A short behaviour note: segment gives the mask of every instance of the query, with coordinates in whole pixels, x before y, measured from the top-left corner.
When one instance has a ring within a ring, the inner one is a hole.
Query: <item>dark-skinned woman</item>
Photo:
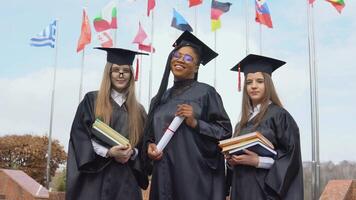
[[[144,137],[144,148],[142,151],[146,152],[147,161],[146,168],[152,175],[150,195],[150,200],[220,200],[225,199],[225,177],[224,158],[218,146],[218,141],[224,139],[231,137],[232,129],[229,118],[225,110],[220,96],[215,89],[207,84],[196,81],[200,64],[204,65],[217,56],[217,54],[201,41],[193,35],[186,31],[175,41],[174,48],[170,53],[168,57],[165,70],[158,93],[152,100],[145,128]],[[163,134],[175,116],[179,116],[185,119],[175,132],[172,138],[167,145],[162,151],[158,150],[156,145],[161,139]],[[167,90],[168,79],[171,71],[175,79],[173,87]]]

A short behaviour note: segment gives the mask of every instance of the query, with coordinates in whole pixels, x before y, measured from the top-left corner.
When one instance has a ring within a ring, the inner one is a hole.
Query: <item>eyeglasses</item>
[[[176,51],[175,51],[172,56],[172,58],[175,60],[179,60],[183,55],[183,61],[186,63],[192,63],[194,59],[191,55],[187,54],[181,54],[180,52]]]
[[[118,74],[128,75],[132,73],[131,72],[130,69],[126,68],[123,69],[119,68],[112,68],[111,71],[111,73]]]

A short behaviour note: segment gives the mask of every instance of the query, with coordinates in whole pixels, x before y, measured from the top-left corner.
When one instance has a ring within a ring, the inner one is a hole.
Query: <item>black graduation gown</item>
[[[151,140],[157,144],[168,126],[174,118],[178,104],[189,104],[193,106],[195,116],[198,121],[198,126],[194,129],[190,128],[183,122],[163,151],[163,156],[161,160],[154,162],[151,184],[150,199],[153,200],[220,200],[225,199],[224,186],[225,188],[225,179],[224,158],[218,146],[218,141],[224,139],[231,137],[232,129],[230,121],[224,109],[221,98],[214,88],[206,84],[193,81],[188,85],[173,91],[172,93],[172,89],[167,90],[163,96],[162,101],[155,111],[153,121],[153,130],[149,133],[153,134]]]
[[[254,130],[252,122],[249,122],[246,127],[241,130],[241,134],[245,134],[256,130],[260,132],[268,139],[272,142],[277,152],[277,157],[274,163],[270,169],[262,169],[249,166],[241,165],[233,167],[231,191],[231,200],[263,200],[270,199],[301,200],[304,198],[303,193],[303,170],[301,156],[299,129],[296,123],[290,114],[285,109],[274,104],[270,104],[265,116],[258,127]]]
[[[96,154],[93,148],[91,140],[94,137],[92,133],[93,129],[91,127],[95,119],[94,110],[97,92],[88,92],[78,107],[72,126],[70,137],[67,163],[66,196],[66,200],[86,200],[90,199],[97,200],[141,200],[142,196],[140,186],[145,189],[148,184],[148,177],[143,173],[140,155],[134,160],[129,160],[128,163],[122,164],[117,162],[111,158],[104,158]],[[127,110],[124,106],[120,107],[111,99],[113,107],[112,121],[110,125],[111,127],[128,138]],[[147,117],[142,107],[142,117]]]

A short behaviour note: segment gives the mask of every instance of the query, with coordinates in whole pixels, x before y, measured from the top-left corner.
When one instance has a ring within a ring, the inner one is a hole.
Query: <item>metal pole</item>
[[[141,103],[141,98],[142,84],[142,71],[143,69],[142,64],[143,66],[142,61],[142,55],[139,56],[139,62],[140,60],[139,64],[142,66],[140,66],[141,68],[139,71],[139,77],[138,81],[139,85],[139,99]],[[141,50],[140,52],[142,52]]]
[[[195,7],[195,11],[194,15],[195,13],[194,20],[195,18],[194,22],[195,20],[194,28],[195,36],[198,36],[198,32],[197,27],[198,21],[197,17],[198,19],[197,14],[197,7]]]
[[[249,53],[249,26],[248,19],[249,13],[248,15],[249,0],[246,0],[245,3],[245,26],[246,36],[245,40],[246,44],[245,43],[246,47],[246,55],[250,54]]]
[[[150,62],[149,75],[149,87],[148,104],[148,108],[152,97],[152,76],[153,60],[153,56],[152,49],[151,50]],[[151,14],[151,18],[152,22],[151,27],[151,49],[152,47],[153,49],[154,39],[154,12],[152,9]]]
[[[79,95],[79,103],[81,102],[82,96],[82,90],[83,78],[84,64],[85,50],[85,46],[82,52],[81,67],[80,80]]]
[[[309,62],[310,79],[311,113],[311,124],[312,154],[312,199],[315,200],[319,198],[320,194],[320,170],[319,147],[319,129],[318,102],[317,69],[316,63],[315,42],[314,24],[313,7],[307,3],[308,24],[308,40]]]
[[[216,88],[216,83],[217,85],[216,80],[216,70],[217,62],[217,58],[215,58],[214,61],[214,88]],[[216,51],[217,47],[217,30],[215,30],[214,33],[214,51]]]
[[[58,48],[58,44],[59,26],[58,19],[56,19],[56,35],[55,54],[55,58],[54,65],[52,89],[51,100],[50,120],[48,140],[48,150],[47,155],[46,174],[46,186],[49,190],[50,176],[50,169],[51,151],[51,145],[52,141],[51,136],[52,138],[53,119],[54,105],[55,92],[56,74],[57,66]]]
[[[259,33],[260,47],[260,55],[262,55],[262,26],[263,25],[259,24]]]

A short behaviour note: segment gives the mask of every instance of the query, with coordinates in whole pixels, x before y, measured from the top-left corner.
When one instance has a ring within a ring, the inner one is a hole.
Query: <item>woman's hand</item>
[[[250,166],[257,167],[259,163],[259,158],[258,154],[255,153],[246,149],[244,150],[245,154],[239,155],[225,155],[225,158],[227,161],[231,166],[242,165],[246,165]]]
[[[197,126],[197,121],[194,116],[194,111],[192,106],[187,104],[181,104],[177,106],[177,110],[175,115],[178,116],[185,117],[185,122],[189,127],[194,128]]]
[[[133,151],[131,147],[129,146],[124,146],[116,145],[118,146],[114,146],[109,149],[108,153],[107,153],[109,157],[113,157],[116,161],[122,164],[125,164],[130,158],[133,153]]]
[[[157,148],[156,144],[152,143],[149,143],[147,151],[148,157],[153,160],[160,160],[162,158],[163,152],[160,152]]]

